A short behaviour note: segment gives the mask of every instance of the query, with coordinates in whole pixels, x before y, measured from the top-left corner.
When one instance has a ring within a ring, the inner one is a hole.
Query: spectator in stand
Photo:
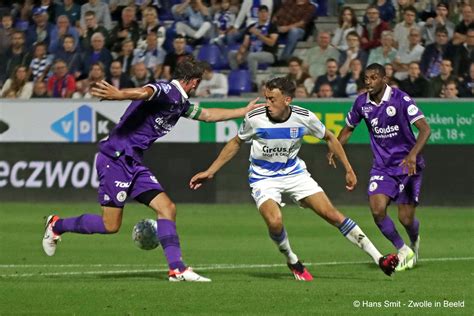
[[[388,24],[392,23],[396,15],[395,8],[392,2],[392,0],[373,0],[373,5],[378,9],[380,17],[381,20],[388,23]]]
[[[326,73],[318,77],[317,78],[313,89],[311,95],[320,97],[319,96],[320,87],[325,83],[331,84],[333,95],[336,97],[342,97],[344,93],[339,91],[341,88],[341,83],[342,81],[340,76],[338,73],[338,67],[336,59],[328,59],[326,62]]]
[[[48,73],[53,61],[53,56],[47,53],[47,47],[45,43],[41,43],[34,44],[33,51],[33,58],[29,66],[28,73],[28,79],[31,79],[33,82],[38,80],[43,81],[47,79]]]
[[[458,78],[462,78],[468,75],[469,71],[468,65],[474,62],[474,27],[468,29],[466,36],[466,41],[459,45],[448,47],[446,56],[451,60],[453,67],[453,72]]]
[[[265,6],[268,8],[269,16],[271,16],[273,12],[273,0],[243,0],[243,1],[234,24],[228,31],[227,42],[230,46],[242,40],[250,26],[257,23],[258,19],[258,14],[260,6]],[[244,20],[246,25],[242,28]]]
[[[91,49],[90,49],[84,53],[83,60],[84,73],[88,74],[91,68],[92,64],[100,62],[108,69],[113,58],[109,50],[105,48],[105,39],[101,32],[97,32],[92,35],[91,40]]]
[[[443,92],[441,95],[442,98],[453,99],[458,98],[458,94],[459,92],[457,88],[457,84],[456,81],[450,80],[443,85]]]
[[[179,34],[187,35],[193,42],[210,36],[210,31],[212,27],[211,18],[208,7],[203,4],[202,0],[182,0],[183,2],[172,7],[173,14],[178,22],[176,24],[176,32]]]
[[[134,58],[134,45],[132,40],[124,40],[122,43],[122,47],[118,57],[117,60],[121,61],[122,67],[122,72],[127,75],[131,77],[132,67],[132,62]]]
[[[48,79],[47,88],[48,92],[48,96],[56,98],[71,98],[73,94],[76,90],[76,82],[73,76],[68,73],[68,69],[66,63],[59,59],[54,62],[53,67],[53,75]]]
[[[228,87],[228,81],[227,77],[223,74],[214,72],[210,64],[206,63],[202,63],[204,71],[201,82],[199,84],[196,90],[196,96],[200,97],[217,98],[222,98],[227,97],[229,88]]]
[[[381,46],[371,50],[367,64],[369,65],[373,63],[377,63],[383,65],[388,63],[392,63],[397,55],[397,50],[393,46],[393,33],[390,31],[383,31],[381,37]]]
[[[31,98],[49,98],[48,94],[47,93],[47,84],[43,81],[37,81],[33,83],[33,92],[31,96]]]
[[[311,90],[314,84],[314,79],[305,71],[304,71],[302,66],[303,62],[300,58],[296,57],[291,57],[288,62],[288,74],[286,77],[289,81],[293,82],[294,86],[304,85],[307,90]]]
[[[349,67],[349,71],[341,80],[341,86],[338,91],[341,91],[341,96],[353,98],[357,97],[360,87],[365,85],[364,79],[362,62],[358,59],[352,59]]]
[[[133,75],[131,78],[131,80],[133,83],[135,87],[141,87],[149,83],[154,80],[151,74],[146,67],[144,63],[138,63],[132,67]]]
[[[323,31],[319,31],[317,38],[317,46],[311,48],[307,50],[303,58],[304,64],[304,68],[307,69],[312,78],[316,78],[324,74],[326,70],[326,61],[329,59],[333,59],[338,60],[340,57],[340,53],[334,46],[330,46],[331,40],[331,36],[329,32]]]
[[[122,65],[120,61],[118,60],[114,60],[111,64],[109,73],[111,74],[107,77],[106,81],[114,86],[118,89],[129,88],[133,88],[134,86],[133,82],[130,80],[130,76],[122,72]]]
[[[1,20],[0,37],[0,56],[11,47],[11,37],[14,31],[13,24],[13,17],[9,14],[7,14],[2,16]]]
[[[397,0],[397,4],[395,7],[396,12],[395,15],[395,23],[399,23],[404,21],[404,13],[405,9],[411,6],[412,6],[415,8],[415,12],[417,9],[413,6],[416,0]]]
[[[310,97],[308,91],[304,85],[298,85],[300,86],[296,86],[295,93],[295,98],[298,99],[302,99]]]
[[[278,10],[271,20],[276,26],[280,37],[286,40],[285,46],[280,56],[279,60],[286,63],[292,55],[296,47],[298,41],[302,40],[305,35],[305,31],[315,15],[315,6],[311,4],[309,0],[287,0]]]
[[[335,31],[334,35],[332,39],[332,45],[341,51],[345,51],[349,48],[346,40],[347,34],[353,31],[357,32],[358,36],[362,35],[363,28],[358,22],[357,17],[354,10],[350,7],[344,7],[341,11],[339,15],[338,22],[338,27]]]
[[[320,98],[332,98],[334,94],[333,93],[333,89],[330,83],[322,83],[317,93],[317,97]]]
[[[192,54],[186,52],[186,40],[184,36],[178,34],[175,38],[173,42],[174,51],[166,55],[163,65],[163,71],[161,77],[167,80],[171,80],[174,70],[177,64],[183,61],[193,58]]]
[[[395,77],[396,79],[401,80],[406,79],[408,75],[408,67],[411,62],[415,62],[419,63],[421,61],[421,57],[423,53],[425,48],[420,44],[421,38],[421,34],[419,29],[413,27],[408,35],[409,39],[409,45],[406,47],[399,47],[397,55],[395,59],[392,63],[396,72]]]
[[[474,96],[474,63],[471,63],[469,69],[469,74],[463,78],[463,79],[460,83],[460,96],[463,97],[473,98]]]
[[[50,40],[52,31],[53,31],[54,25],[48,21],[48,15],[47,11],[40,7],[35,7],[32,12],[33,16],[33,20],[34,24],[29,26],[26,35],[26,41],[27,47],[31,48],[35,43],[43,42],[49,45]]]
[[[11,78],[7,79],[1,90],[0,95],[3,98],[11,98],[26,99],[30,99],[33,91],[33,83],[28,81],[27,68],[24,66],[17,66],[12,75]]]
[[[409,63],[408,70],[408,77],[400,82],[400,89],[405,92],[411,97],[415,98],[426,97],[430,97],[430,83],[421,73],[419,65],[417,62],[414,61]]]
[[[75,27],[70,25],[69,19],[66,15],[58,16],[56,26],[52,29],[48,52],[55,55],[62,48],[64,39],[66,35],[72,36],[74,39],[74,43],[79,43],[79,33]]]
[[[234,24],[236,16],[231,9],[231,4],[230,0],[220,0],[215,2],[219,4],[219,8],[215,12],[213,16],[213,21],[212,36],[211,43],[215,43],[221,45],[229,31]]]
[[[385,71],[385,75],[387,78],[387,83],[391,86],[393,85],[398,88],[399,86],[399,81],[394,77],[395,71],[393,65],[390,63],[385,63],[384,65]]]
[[[367,64],[368,55],[365,51],[360,48],[360,38],[356,31],[352,31],[347,34],[346,40],[348,44],[348,49],[342,53],[339,59],[339,63],[341,66],[339,71],[340,71],[341,76],[345,76],[350,68],[350,64],[352,60],[357,59],[361,61],[363,69]]]
[[[409,6],[404,9],[404,15],[403,13],[404,20],[396,25],[394,29],[394,47],[401,49],[405,48],[409,46],[409,34],[412,29],[419,29],[419,28],[416,22],[416,14],[417,14],[416,10],[413,6]]]
[[[74,98],[81,98],[88,99],[92,98],[91,89],[95,84],[100,82],[105,79],[106,73],[105,75],[105,70],[104,65],[100,62],[96,62],[91,65],[91,67],[88,78],[77,82],[76,92],[71,96]]]
[[[77,47],[74,42],[75,40],[73,36],[69,35],[65,35],[64,37],[62,50],[61,48],[56,55],[55,53],[55,59],[60,59],[64,61],[67,65],[69,74],[73,75],[76,80],[82,75],[82,69],[83,69],[81,53],[79,52]]]
[[[8,78],[12,75],[14,69],[18,66],[22,66],[29,67],[32,59],[32,55],[26,47],[25,42],[25,34],[21,31],[14,30],[12,34],[11,47],[1,56],[0,69],[0,86]]]
[[[81,37],[81,50],[87,50],[91,48],[91,38],[93,34],[97,33],[101,33],[104,38],[108,38],[109,33],[105,27],[101,26],[97,23],[96,15],[94,11],[89,11],[85,13],[84,19],[85,23],[85,27],[81,27],[80,31]]]
[[[55,4],[53,0],[42,0],[38,1],[34,1],[38,3],[38,7],[42,8],[48,15],[48,22],[52,24],[54,24],[56,20],[57,14],[57,4]]]
[[[468,4],[464,4],[462,7],[462,21],[458,24],[455,27],[453,38],[453,44],[455,45],[459,45],[465,43],[467,39],[467,33],[469,29],[473,29],[474,27],[474,15],[473,11],[472,6]]]
[[[83,4],[81,7],[81,21],[80,19],[81,28],[86,29],[86,24],[85,17],[87,12],[92,11],[95,13],[95,16],[99,25],[102,26],[109,31],[111,30],[112,26],[111,16],[110,11],[108,5],[100,0],[88,0],[88,3]]]
[[[441,62],[445,55],[447,50],[448,44],[448,32],[445,27],[441,27],[436,30],[435,43],[430,44],[426,46],[421,58],[420,68],[423,75],[428,79],[438,76],[440,74]]]
[[[366,10],[367,22],[363,29],[362,35],[360,40],[361,44],[361,48],[367,51],[377,47],[381,46],[381,35],[383,31],[390,30],[390,27],[388,23],[380,19],[379,9],[374,5],[370,5]]]
[[[163,44],[166,39],[166,30],[164,26],[160,24],[157,12],[154,8],[150,7],[146,7],[143,11],[142,28],[142,32],[139,40],[136,47],[141,49],[145,49],[147,45],[146,39],[148,34],[152,32],[157,34],[157,43],[158,48],[162,48]]]
[[[446,58],[443,58],[440,69],[440,74],[430,80],[430,87],[431,97],[443,97],[443,86],[447,84],[447,82],[452,81],[457,82],[456,76],[454,76],[452,67],[451,60]]]
[[[276,26],[268,20],[270,19],[268,8],[262,4],[259,8],[258,18],[258,22],[250,27],[245,35],[244,40],[238,51],[230,51],[228,55],[229,63],[231,69],[238,69],[240,64],[247,62],[250,73],[254,91],[258,91],[257,76],[258,65],[261,63],[266,64],[271,64],[275,62],[278,49],[277,41],[278,37],[278,32]]]
[[[66,15],[68,18],[71,25],[78,28],[80,27],[81,12],[81,8],[79,4],[75,3],[74,0],[63,0],[63,4],[59,4],[57,7],[56,14],[58,17],[62,15]]]
[[[147,46],[143,49],[136,49],[134,53],[134,58],[132,62],[132,66],[139,62],[143,62],[146,66],[149,71],[153,74],[154,78],[159,78],[161,74],[164,61],[166,53],[161,47],[158,47],[157,34],[153,32],[149,32],[147,36]]]
[[[138,2],[140,1],[124,0],[110,0],[105,2],[109,4],[109,10],[111,14],[111,19],[114,21],[118,21],[120,18],[123,11],[126,7]],[[154,4],[150,3],[152,1],[142,1],[147,3],[147,5],[152,5]]]
[[[444,27],[447,31],[449,41],[453,38],[455,24],[448,19],[448,13],[449,13],[447,4],[443,2],[439,2],[436,7],[436,17],[431,17],[427,19],[422,30],[422,37],[426,46],[435,42],[436,30],[441,27]]]
[[[121,19],[113,29],[110,33],[110,39],[111,47],[112,51],[116,52],[120,52],[122,42],[126,39],[131,39],[134,43],[135,47],[139,39],[141,31],[139,26],[135,20],[136,16],[136,11],[135,7],[129,7],[123,8],[121,15]]]

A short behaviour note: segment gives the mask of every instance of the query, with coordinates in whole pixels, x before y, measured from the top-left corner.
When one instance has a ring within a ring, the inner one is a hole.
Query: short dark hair
[[[382,77],[386,76],[385,67],[382,65],[377,63],[373,63],[366,67],[366,71],[371,70],[373,70],[379,73]]]
[[[448,36],[449,35],[448,32],[447,28],[444,26],[438,26],[435,30],[435,34],[442,33]]]
[[[270,90],[279,89],[283,95],[288,96],[293,98],[295,93],[296,88],[293,82],[284,77],[279,77],[268,80],[265,84],[265,87]]]
[[[302,59],[296,56],[292,56],[288,61],[288,65],[292,62],[296,62],[301,66],[303,63]]]
[[[188,59],[188,60],[178,63],[174,71],[173,75],[173,79],[180,80],[184,80],[182,81],[188,82],[194,79],[202,79],[202,77],[204,70],[202,63],[193,59]]]
[[[417,13],[417,12],[416,8],[412,5],[410,5],[408,6],[403,9],[403,13],[405,14],[407,12],[411,12],[415,14],[416,17]]]
[[[85,12],[85,16],[94,16],[95,18],[96,14],[94,11],[90,10],[91,11],[87,11]]]
[[[265,11],[269,12],[269,10],[268,6],[264,5],[260,5],[258,8],[259,13],[261,11]]]
[[[202,67],[204,72],[205,71],[212,72],[213,70],[212,66],[207,62],[203,61],[201,62],[200,63]]]

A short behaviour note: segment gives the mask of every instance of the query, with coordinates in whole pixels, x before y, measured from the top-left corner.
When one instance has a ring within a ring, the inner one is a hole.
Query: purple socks
[[[419,221],[415,218],[411,226],[405,226],[406,231],[408,234],[411,242],[413,243],[417,240],[419,232]]]
[[[157,219],[158,226],[157,233],[159,241],[162,246],[165,255],[170,269],[179,269],[179,271],[185,271],[186,267],[182,260],[179,238],[177,234],[176,227],[176,223],[170,220],[164,219]]]
[[[53,228],[53,231],[58,234],[61,234],[65,232],[73,232],[83,234],[92,234],[96,233],[103,234],[107,234],[103,221],[102,216],[94,214],[83,214],[82,216],[63,219],[59,219],[55,224]]]
[[[394,246],[398,249],[402,248],[404,244],[404,242],[397,231],[393,222],[389,216],[385,216],[383,220],[376,222],[376,223],[380,230],[386,238],[390,240]]]

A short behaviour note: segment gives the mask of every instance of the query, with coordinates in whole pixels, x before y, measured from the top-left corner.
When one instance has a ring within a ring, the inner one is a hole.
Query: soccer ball
[[[143,219],[138,222],[133,228],[132,233],[132,239],[137,247],[144,250],[150,250],[154,249],[159,246],[159,241],[157,237],[157,221],[150,219]]]

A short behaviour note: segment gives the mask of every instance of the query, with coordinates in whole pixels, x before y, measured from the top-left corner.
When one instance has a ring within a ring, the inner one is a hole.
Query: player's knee
[[[280,214],[275,214],[266,219],[269,227],[271,231],[280,231],[283,225],[282,220],[282,215]]]
[[[170,201],[163,206],[160,207],[157,211],[159,217],[162,218],[170,219],[174,219],[176,215],[176,204]]]
[[[376,223],[382,221],[385,217],[386,215],[384,210],[382,210],[372,209],[372,216],[374,220]]]
[[[117,233],[120,229],[121,225],[121,223],[113,222],[104,222],[104,225],[106,230],[108,234],[113,234]]]
[[[413,218],[401,216],[399,216],[399,220],[402,225],[405,226],[411,226],[413,223]]]

